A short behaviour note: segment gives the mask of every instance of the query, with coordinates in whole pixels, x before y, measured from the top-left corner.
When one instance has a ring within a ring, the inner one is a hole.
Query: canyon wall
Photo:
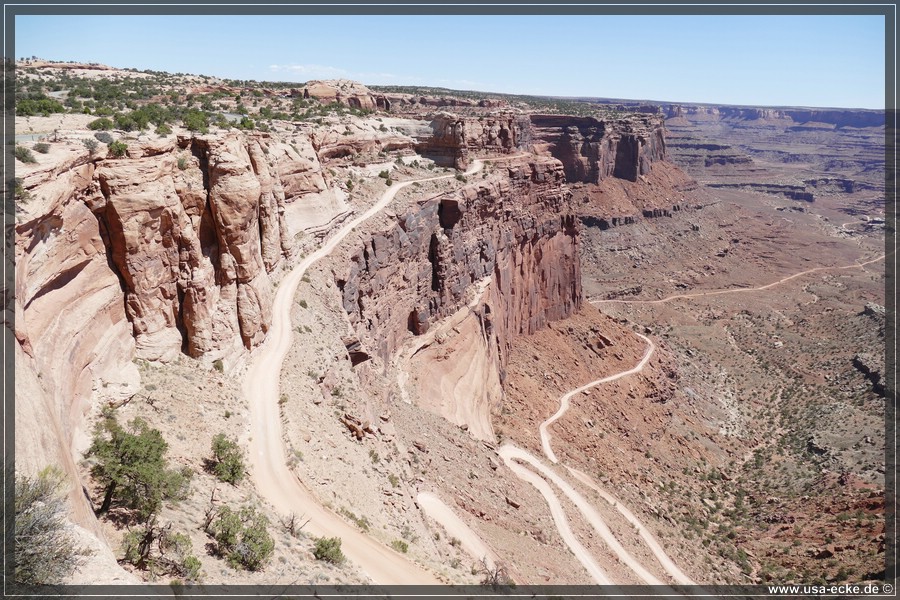
[[[119,158],[88,153],[79,135],[53,143],[59,160],[20,170],[23,195],[18,199],[15,232],[16,468],[32,473],[49,464],[61,465],[74,483],[78,481],[73,460],[89,445],[89,433],[81,430],[84,418],[93,408],[91,400],[122,400],[138,390],[140,378],[133,358],[170,360],[184,350],[194,356],[227,361],[263,340],[270,317],[272,285],[268,275],[293,248],[282,218],[284,202],[325,187],[318,163],[301,158],[293,147],[262,136],[231,135],[129,141],[126,155]],[[92,511],[78,485],[73,485],[71,497],[75,522],[96,532]]]
[[[668,119],[682,117],[692,120],[717,120],[722,119],[745,120],[788,120],[798,123],[814,122],[831,124],[837,127],[879,127],[885,125],[885,112],[879,110],[812,108],[774,108],[700,105],[666,105],[661,108]]]
[[[531,126],[527,116],[502,114],[476,117],[462,117],[451,113],[441,112],[434,116],[431,123],[433,134],[431,138],[420,145],[419,152],[424,156],[443,166],[452,166],[461,170],[467,168],[473,156],[499,156],[529,149],[531,140]]]
[[[631,114],[613,122],[589,117],[578,117],[562,115],[531,115],[533,143],[535,151],[547,152],[564,163],[567,182],[597,183],[610,177],[633,181],[651,171],[652,164],[666,159],[665,131],[662,117],[657,115]]]
[[[534,157],[499,166],[503,174],[455,191],[424,198],[404,214],[397,216],[392,226],[374,235],[335,276],[343,297],[343,305],[361,343],[387,364],[405,338],[426,334],[434,323],[465,306],[477,282],[489,283],[477,308],[483,334],[497,350],[497,368],[502,377],[508,346],[516,336],[533,333],[549,321],[566,318],[580,307],[582,299],[579,260],[579,224],[573,213],[561,163],[549,157]]]

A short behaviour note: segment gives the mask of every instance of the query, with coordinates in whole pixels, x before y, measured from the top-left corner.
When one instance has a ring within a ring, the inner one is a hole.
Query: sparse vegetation
[[[84,145],[91,155],[92,155],[98,150],[99,144],[97,140],[91,138],[87,138],[82,140]]]
[[[66,506],[64,489],[64,477],[60,471],[49,466],[34,477],[16,474],[15,481],[15,582],[28,585],[49,585],[65,583],[67,579],[89,554],[87,550],[80,548],[66,526]]]
[[[403,553],[408,553],[408,543],[402,540],[395,539],[391,543],[392,548],[397,551]]]
[[[33,164],[38,162],[37,161],[32,152],[27,148],[23,146],[16,145],[14,151],[14,155],[16,159],[23,163],[29,163]]]
[[[50,144],[45,142],[40,142],[33,145],[33,151],[43,154],[47,154],[50,149]]]
[[[125,155],[128,148],[127,144],[121,141],[112,141],[108,146],[110,154],[114,157],[121,157]]]
[[[212,451],[214,463],[213,470],[218,479],[224,482],[230,483],[234,485],[238,485],[245,475],[245,468],[243,452],[238,445],[236,440],[226,437],[224,433],[219,433],[212,439]]]
[[[169,468],[165,456],[168,446],[159,430],[151,428],[141,417],[134,417],[125,428],[120,425],[111,411],[107,411],[95,428],[92,443],[84,456],[92,463],[91,474],[96,482],[103,486],[103,501],[97,513],[107,513],[115,500],[123,507],[135,510],[140,520],[145,521],[158,512],[164,500],[177,500],[186,497],[192,473],[188,467],[178,470]]]
[[[236,512],[225,506],[219,509],[207,527],[207,531],[216,541],[215,549],[217,554],[226,558],[229,564],[235,568],[241,567],[254,571],[262,570],[274,551],[274,540],[268,532],[268,517],[257,512],[254,507],[245,507]]]
[[[345,558],[341,550],[341,539],[337,537],[327,538],[323,537],[317,539],[313,553],[317,560],[321,560],[335,564],[340,564],[344,562]]]

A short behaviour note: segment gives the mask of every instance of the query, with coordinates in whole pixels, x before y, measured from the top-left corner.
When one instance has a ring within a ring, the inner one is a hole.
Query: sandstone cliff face
[[[377,234],[353,255],[348,267],[336,277],[350,321],[363,344],[386,363],[409,333],[424,335],[435,321],[447,316],[464,306],[474,283],[492,278],[478,309],[482,332],[496,350],[497,370],[502,374],[509,345],[516,335],[530,334],[553,320],[565,318],[578,309],[582,300],[578,251],[578,222],[572,210],[561,163],[551,158],[534,158],[509,164],[504,176],[419,201],[419,206],[396,218],[394,226]]]
[[[561,115],[531,115],[534,149],[547,152],[564,163],[566,177],[568,182],[598,183],[602,180],[611,177],[633,181],[650,172],[653,162],[666,160],[665,134],[662,116],[638,114],[614,121],[606,121],[588,117],[577,117]]]
[[[96,172],[102,196],[92,206],[107,231],[111,259],[123,282],[126,312],[133,327],[138,356],[154,360],[171,360],[184,349],[192,356],[228,357],[262,342],[270,321],[271,285],[267,275],[292,248],[283,221],[285,194],[272,158],[263,150],[266,141],[232,135],[179,140],[182,152],[136,159],[105,161]]]
[[[270,320],[271,286],[268,275],[293,248],[282,217],[284,204],[325,188],[318,163],[300,154],[315,155],[308,140],[284,144],[265,136],[228,135],[129,142],[125,158],[113,159],[89,155],[78,135],[53,143],[56,160],[22,168],[19,174],[31,199],[17,201],[15,248],[16,426],[17,468],[31,474],[51,463],[62,467],[73,483],[79,481],[74,461],[89,444],[88,432],[80,430],[94,400],[120,400],[138,391],[140,379],[134,357],[167,360],[184,351],[198,357],[230,359],[263,341]],[[99,536],[98,525],[79,485],[71,486],[72,519]]]
[[[527,149],[530,143],[531,127],[527,117],[511,115],[476,117],[460,117],[451,113],[442,112],[433,117],[432,123],[433,137],[420,146],[420,153],[445,166],[453,166],[459,169],[467,169],[471,156],[496,156],[506,154],[512,154],[521,149]]]
[[[131,142],[125,158],[97,161],[79,144],[71,144],[71,159],[26,173],[23,180],[33,200],[21,208],[16,229],[17,275],[17,307],[16,334],[25,352],[51,364],[70,364],[75,371],[59,378],[63,386],[53,394],[84,399],[92,375],[83,371],[90,360],[73,361],[65,355],[65,339],[86,354],[118,351],[129,362],[134,355],[149,359],[169,360],[184,350],[195,357],[228,358],[263,341],[270,318],[271,286],[268,276],[293,249],[283,217],[285,203],[325,187],[318,164],[302,158],[293,145],[277,143],[266,136],[228,135]],[[60,319],[61,311],[71,311],[75,316]]]

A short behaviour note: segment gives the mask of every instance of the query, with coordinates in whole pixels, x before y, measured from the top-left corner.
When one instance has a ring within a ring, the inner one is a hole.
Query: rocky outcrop
[[[872,383],[874,392],[881,396],[885,396],[885,386],[884,379],[885,367],[883,357],[874,355],[867,353],[857,353],[852,360],[853,366],[859,371]]]
[[[498,115],[474,117],[463,117],[447,112],[442,112],[433,116],[432,124],[433,136],[419,146],[419,151],[422,155],[432,159],[438,164],[463,169],[467,168],[471,157],[476,156],[497,156],[514,153],[521,149],[530,148],[531,128],[527,117],[515,115]]]
[[[376,128],[371,122],[362,121],[355,123],[316,127],[309,135],[314,149],[320,161],[326,164],[345,158],[355,159],[362,155],[373,155],[382,152],[413,153],[417,142],[413,137],[382,126],[384,130]]]
[[[550,321],[570,316],[581,304],[578,222],[573,213],[561,163],[549,157],[515,161],[504,168],[505,176],[466,186],[460,190],[422,199],[415,208],[395,218],[393,226],[376,234],[352,256],[348,266],[335,275],[357,339],[385,364],[409,334],[422,335],[437,321],[464,306],[473,283],[492,278],[478,310],[483,335],[498,349],[499,370],[502,374],[507,350],[515,336],[533,333]]]
[[[272,288],[269,275],[292,250],[293,241],[286,231],[284,205],[310,192],[325,190],[320,168],[308,140],[305,145],[311,158],[304,158],[296,144],[278,143],[266,135],[227,134],[130,143],[125,157],[94,162],[81,144],[72,144],[73,159],[29,173],[24,180],[34,201],[20,213],[17,242],[20,272],[22,319],[17,321],[17,335],[27,353],[56,325],[43,322],[58,312],[45,304],[49,299],[60,297],[59,290],[91,290],[101,284],[107,303],[123,310],[114,319],[132,330],[134,350],[122,353],[154,360],[170,360],[183,350],[196,357],[227,358],[260,344],[268,327]],[[91,294],[82,292],[83,298],[70,299],[77,310],[96,311]],[[90,283],[71,285],[83,273],[91,274]]]
[[[291,95],[308,99],[313,98],[325,104],[336,102],[357,109],[374,111],[377,107],[376,95],[364,85],[354,81],[340,79],[342,80],[315,80],[307,82],[305,86],[291,91]]]
[[[661,115],[631,114],[619,119],[610,121],[588,117],[577,117],[562,115],[531,115],[532,132],[535,150],[546,152],[563,162],[568,182],[598,183],[602,180],[611,177],[633,181],[651,171],[653,163],[666,159],[665,133]]]

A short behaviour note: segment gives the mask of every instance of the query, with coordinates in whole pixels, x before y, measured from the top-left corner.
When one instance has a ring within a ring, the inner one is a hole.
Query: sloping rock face
[[[662,115],[633,114],[611,122],[588,117],[578,117],[562,115],[531,115],[533,144],[536,151],[545,151],[564,163],[566,177],[568,182],[597,183],[610,177],[634,181],[641,175],[649,174],[654,162],[666,160],[666,150],[664,124]]]
[[[531,128],[527,116],[505,115],[474,117],[461,117],[451,113],[443,112],[433,116],[432,124],[433,136],[421,145],[419,151],[425,156],[444,166],[453,166],[458,169],[467,169],[471,156],[497,156],[507,154],[513,154],[519,150],[530,148]]]
[[[405,337],[427,333],[432,324],[465,306],[474,283],[492,278],[477,310],[483,334],[497,350],[497,368],[502,377],[508,346],[517,335],[529,335],[550,321],[568,317],[581,306],[582,298],[579,259],[579,225],[570,205],[571,194],[566,186],[561,163],[548,157],[516,161],[507,166],[504,176],[421,200],[417,207],[397,217],[393,226],[377,234],[353,255],[345,271],[335,274],[345,308],[359,340],[386,364]]]

